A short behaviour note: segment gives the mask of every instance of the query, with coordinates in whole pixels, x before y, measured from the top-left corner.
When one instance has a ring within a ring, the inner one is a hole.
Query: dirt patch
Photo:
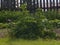
[[[57,35],[60,35],[60,28],[56,29],[53,30],[55,31]]]
[[[8,36],[8,33],[9,29],[0,29],[0,38],[3,38]]]

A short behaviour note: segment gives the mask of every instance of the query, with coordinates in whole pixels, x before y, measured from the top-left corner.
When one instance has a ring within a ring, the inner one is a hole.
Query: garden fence
[[[21,5],[24,3],[28,4],[27,5],[27,9],[32,10],[36,10],[34,9],[40,8],[44,11],[51,10],[57,10],[58,11],[60,7],[60,0],[0,0],[0,10],[6,10],[4,9],[8,10],[12,9],[10,10],[19,10]]]

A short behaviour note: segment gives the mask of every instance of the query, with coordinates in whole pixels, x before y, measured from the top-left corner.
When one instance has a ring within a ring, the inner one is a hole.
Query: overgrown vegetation
[[[53,33],[53,26],[49,19],[45,17],[47,16],[44,15],[44,11],[43,13],[40,9],[37,9],[35,13],[31,13],[30,15],[29,11],[26,10],[26,8],[22,8],[22,9],[19,19],[16,24],[14,28],[12,28],[11,33],[12,37],[18,38],[29,39],[36,39],[40,37],[41,38],[56,38],[56,35],[54,31]],[[22,6],[23,7],[26,5]],[[22,15],[21,16],[21,14],[22,14]]]
[[[44,12],[42,12],[41,9],[37,9],[35,13],[31,13],[26,9],[26,5],[25,4],[21,6],[21,9],[23,10],[19,11],[0,11],[0,19],[1,25],[0,23],[2,29],[3,28],[8,28],[9,27],[11,29],[9,33],[10,37],[17,38],[30,39],[44,38],[50,38],[53,39],[51,38],[55,39],[56,37],[56,33],[54,32],[54,28],[60,28],[60,14],[56,13],[55,12],[55,11],[50,12],[52,11]],[[9,23],[5,25],[6,24],[1,24],[4,23]],[[56,17],[57,15],[57,19]],[[6,26],[8,27],[5,27]]]
[[[6,11],[2,10],[4,11],[0,11],[0,23],[6,23],[10,21],[15,21],[19,16],[20,12],[18,11]]]

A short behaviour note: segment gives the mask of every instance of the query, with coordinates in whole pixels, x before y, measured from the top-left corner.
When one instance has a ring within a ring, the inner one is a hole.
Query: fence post
[[[46,0],[46,7],[48,12],[48,3],[49,5],[48,1],[49,0]]]
[[[53,0],[53,8],[55,11],[55,0]]]
[[[58,12],[58,0],[56,0],[56,3],[57,7],[56,8]]]
[[[42,8],[42,0],[40,0],[40,8]]]
[[[43,8],[45,12],[45,0],[43,0]]]
[[[1,1],[1,11],[2,9],[2,0]]]
[[[39,8],[39,5],[38,0],[37,1],[37,8]]]
[[[52,4],[53,4],[52,0],[50,0],[50,10],[51,12],[53,7]]]

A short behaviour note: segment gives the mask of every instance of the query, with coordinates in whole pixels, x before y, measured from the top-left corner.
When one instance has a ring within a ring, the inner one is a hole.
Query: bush
[[[54,38],[55,38],[56,35],[52,30],[53,27],[49,20],[44,16],[43,11],[42,13],[40,9],[36,9],[38,10],[33,14],[31,13],[30,15],[29,11],[28,11],[24,9],[26,8],[22,9],[20,16],[18,19],[19,19],[16,23],[16,24],[13,28],[13,24],[14,25],[13,23],[11,27],[12,27],[11,29],[10,36],[14,38],[18,38],[29,39],[36,39],[40,37],[44,38],[45,37],[51,38],[49,37]],[[23,5],[23,7],[24,7],[24,6]]]
[[[0,11],[0,23],[3,22],[8,22],[8,20],[13,21],[17,19],[18,19],[20,13],[18,12],[20,11]]]
[[[53,31],[44,31],[44,34],[40,37],[45,38],[55,39],[56,37],[56,33]]]
[[[60,20],[56,19],[48,21],[53,25],[53,28],[60,28]]]
[[[8,28],[9,24],[5,23],[0,23],[0,29],[7,28]]]
[[[17,23],[14,28],[12,27],[12,30],[11,30],[11,37],[15,37],[15,38],[23,38],[23,39],[36,39],[40,37],[42,37],[43,38],[46,37],[45,35],[46,35],[46,33],[48,34],[47,36],[50,37],[51,36],[52,39],[53,37],[55,37],[56,35],[53,36],[52,38],[52,34],[54,34],[51,30],[52,29],[52,26],[51,23],[49,23],[48,19],[46,19],[44,15],[40,15],[40,14],[34,16],[30,15],[28,12],[26,13],[25,12],[21,12],[21,13],[25,13],[25,15],[23,16],[22,15],[20,17],[22,16],[22,18],[19,18],[19,21]],[[50,30],[51,32],[48,32],[48,33],[44,31],[47,31]],[[39,16],[41,16],[39,17]],[[52,33],[50,34],[50,33]],[[26,14],[27,14],[27,15]],[[40,18],[41,17],[41,18]],[[13,25],[12,25],[13,26]],[[42,37],[43,36],[43,37]]]
[[[59,12],[55,11],[48,11],[43,14],[45,15],[47,19],[52,20],[56,19],[60,19],[60,15]]]
[[[21,19],[18,21],[14,28],[12,26],[11,35],[11,36],[17,38],[30,39],[36,39],[40,37],[45,38],[43,37],[47,38],[45,37],[51,38],[55,38],[56,35],[55,34],[51,29],[52,29],[52,27],[50,23],[48,23],[48,21],[43,22],[41,21],[37,22],[38,19],[34,19],[36,18],[29,16],[27,16],[22,19],[24,20]],[[46,31],[50,30],[49,31],[49,32]]]
[[[11,33],[13,34],[13,37],[19,38],[30,39],[34,39],[38,38],[38,36],[40,33],[40,31],[36,21],[33,17],[29,16],[25,16],[27,17],[24,17],[18,21],[16,26],[12,31]]]
[[[39,31],[37,24],[34,22],[21,22],[21,24],[20,22],[14,31],[13,29],[14,37],[19,38],[30,39],[34,39],[38,37]]]

